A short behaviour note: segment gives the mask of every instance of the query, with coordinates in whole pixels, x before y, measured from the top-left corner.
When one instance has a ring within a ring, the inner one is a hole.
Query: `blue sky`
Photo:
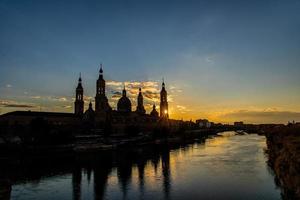
[[[164,76],[172,101],[170,105],[175,118],[208,118],[215,121],[230,122],[239,119],[251,122],[285,122],[289,120],[300,120],[300,36],[300,0],[285,1],[281,0],[265,1],[10,1],[0,0],[0,99],[2,103],[1,113],[20,109],[20,107],[7,106],[7,104],[30,104],[35,109],[72,112],[72,98],[79,72],[83,75],[86,96],[93,97],[100,61],[104,66],[107,81],[130,82],[141,82],[150,81],[157,84]],[[64,109],[55,106],[59,103],[45,98],[42,106],[38,104],[41,99],[31,99],[38,96],[43,97],[67,98]],[[265,117],[270,111],[272,115]]]

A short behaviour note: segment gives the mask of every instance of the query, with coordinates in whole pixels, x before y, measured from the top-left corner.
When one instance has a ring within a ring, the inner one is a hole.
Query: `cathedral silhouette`
[[[80,74],[76,91],[74,106],[74,114],[86,120],[94,118],[99,119],[103,118],[110,113],[114,113],[115,115],[128,116],[135,114],[136,115],[147,117],[146,111],[144,107],[143,100],[142,88],[139,88],[139,92],[137,98],[137,103],[136,110],[132,112],[132,104],[128,96],[127,98],[125,84],[123,89],[121,98],[118,101],[117,106],[117,110],[114,112],[109,104],[107,96],[105,91],[106,83],[104,79],[102,64],[100,65],[99,76],[96,84],[95,107],[94,111],[90,101],[89,108],[84,112],[84,98],[83,100],[84,90],[82,84],[82,79]],[[153,108],[148,117],[168,119],[169,117],[168,109],[167,92],[165,86],[164,79],[162,83],[162,88],[160,94],[160,115],[156,110],[155,104],[153,104]]]
[[[110,106],[106,93],[106,85],[102,65],[100,65],[99,76],[96,82],[96,86],[95,105],[93,110],[92,102],[90,102],[87,110],[84,110],[84,90],[82,82],[81,74],[80,74],[76,91],[74,106],[74,113],[51,112],[33,111],[14,111],[0,115],[0,125],[7,128],[4,130],[7,132],[23,130],[27,131],[29,135],[36,125],[38,129],[48,127],[52,127],[51,130],[62,130],[77,135],[86,134],[105,135],[103,134],[112,135],[132,134],[135,135],[141,133],[147,133],[160,128],[161,127],[170,127],[171,131],[177,130],[182,122],[179,120],[169,119],[167,93],[164,81],[163,79],[160,95],[160,112],[156,111],[155,103],[151,112],[147,114],[144,106],[142,88],[140,88],[137,97],[137,106],[133,111],[131,101],[127,96],[125,84],[122,93],[122,95],[118,101],[116,110]]]

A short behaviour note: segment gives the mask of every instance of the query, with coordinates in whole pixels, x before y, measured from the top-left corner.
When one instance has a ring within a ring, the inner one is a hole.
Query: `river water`
[[[21,167],[14,169],[9,169],[5,178],[12,184],[8,187],[11,192],[4,198],[17,199],[114,199],[212,199],[216,200],[221,199],[268,199],[272,200],[281,199],[279,189],[275,187],[274,178],[266,163],[267,158],[264,152],[266,141],[264,137],[255,134],[243,135],[236,135],[232,132],[225,132],[216,137],[200,142],[172,147],[160,146],[110,152],[93,155],[83,155],[70,158],[49,158],[45,160],[23,159]]]

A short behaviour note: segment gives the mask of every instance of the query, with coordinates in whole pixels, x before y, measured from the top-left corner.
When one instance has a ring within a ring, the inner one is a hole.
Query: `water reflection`
[[[181,199],[196,199],[200,198],[209,199],[253,199],[259,197],[265,197],[269,199],[280,199],[279,193],[275,188],[272,176],[268,173],[263,152],[265,142],[263,138],[258,136],[231,136],[229,137],[219,137],[207,140],[205,144],[201,142],[179,146],[158,145],[122,150],[115,152],[106,152],[68,156],[46,156],[48,158],[24,157],[8,167],[1,166],[0,199],[72,199],[76,200],[81,199]]]

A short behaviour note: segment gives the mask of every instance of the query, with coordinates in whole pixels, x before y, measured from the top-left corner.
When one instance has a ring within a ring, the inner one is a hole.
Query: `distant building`
[[[212,124],[210,124],[212,123],[208,121],[210,120],[204,119],[198,119],[197,121],[196,119],[196,124],[201,128],[210,128]]]
[[[240,122],[234,122],[234,126],[236,127],[240,127],[244,126],[244,124],[241,120]]]

